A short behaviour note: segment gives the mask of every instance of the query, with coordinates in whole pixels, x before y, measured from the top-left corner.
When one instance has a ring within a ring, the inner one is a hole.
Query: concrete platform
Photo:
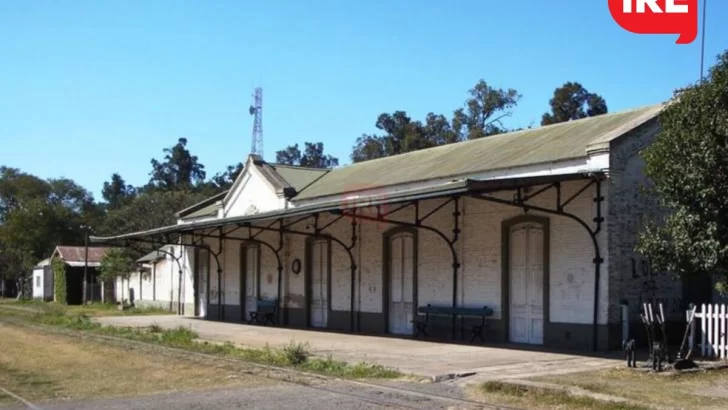
[[[525,346],[511,345],[488,346],[441,343],[413,339],[358,335],[249,325],[208,321],[194,318],[168,315],[164,316],[127,316],[98,318],[99,322],[110,325],[138,327],[156,324],[164,328],[183,326],[194,330],[205,340],[232,343],[243,346],[262,348],[267,345],[273,348],[285,346],[293,341],[308,343],[314,354],[351,362],[364,362],[375,363],[398,369],[403,372],[441,380],[457,374],[474,374],[470,379],[482,380],[512,378],[521,378],[586,371],[623,365],[620,356],[589,356],[576,353],[558,353]]]

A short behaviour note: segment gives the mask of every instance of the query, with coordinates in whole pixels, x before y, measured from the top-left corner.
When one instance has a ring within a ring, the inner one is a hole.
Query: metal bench
[[[254,324],[276,324],[278,313],[278,300],[269,300],[259,299],[256,303],[256,311],[249,312],[249,323]]]
[[[430,316],[447,316],[455,318],[459,317],[480,317],[482,321],[478,324],[473,324],[471,327],[472,336],[471,343],[477,338],[485,342],[483,335],[486,325],[486,318],[493,315],[493,309],[486,306],[480,308],[458,307],[454,308],[449,306],[433,306],[429,304],[425,306],[418,307],[418,313],[424,315],[424,319],[418,318],[411,321],[416,327],[415,337],[420,335],[429,336],[427,332],[427,328],[430,323]]]

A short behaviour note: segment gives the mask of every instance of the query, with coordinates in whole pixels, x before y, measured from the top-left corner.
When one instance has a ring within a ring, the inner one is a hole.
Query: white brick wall
[[[224,210],[224,215],[227,217],[240,216],[250,214],[253,208],[260,212],[282,209],[285,205],[285,200],[277,196],[273,188],[265,181],[263,176],[253,167],[246,167],[242,182],[236,188],[232,194]]]
[[[671,320],[680,321],[684,320],[681,282],[665,272],[652,272],[645,258],[636,252],[635,248],[640,230],[648,218],[662,216],[656,197],[648,193],[649,182],[644,173],[644,161],[640,152],[650,144],[659,130],[658,123],[644,125],[632,132],[629,136],[613,142],[610,152],[610,190],[615,193],[610,199],[610,205],[608,222],[609,244],[609,253],[612,260],[609,271],[612,289],[609,295],[611,304],[610,321],[618,324],[621,318],[620,303],[624,301],[628,302],[631,319],[634,323],[639,323],[640,304],[652,300],[665,302],[665,313]]]
[[[460,198],[460,236],[456,248],[461,264],[457,296],[459,305],[493,307],[498,318],[501,314],[501,222],[524,213],[522,209],[468,198]],[[593,246],[590,237],[581,225],[563,216],[543,215],[550,219],[550,313],[552,322],[591,324],[592,320],[594,281]],[[361,312],[381,312],[383,296],[382,234],[395,226],[379,222],[363,221],[357,227],[358,241],[353,251],[357,262],[355,305]],[[419,306],[429,303],[449,305],[452,301],[452,260],[449,247],[439,235],[421,228],[418,233],[418,290]],[[298,276],[291,273],[290,264],[296,258],[300,259],[305,269],[305,235],[285,234],[283,255],[284,265],[283,287],[288,308],[304,308],[304,270]],[[348,312],[350,304],[350,266],[348,253],[338,244],[332,241],[332,309]],[[224,274],[224,303],[239,305],[240,241],[227,241],[222,259]],[[271,250],[261,246],[261,291],[263,298],[275,297],[277,293],[277,262]],[[595,186],[591,186],[566,208],[593,227]],[[423,224],[440,229],[448,238],[452,236],[454,203],[449,203],[427,219]],[[604,231],[598,236],[603,258],[599,323],[606,323],[608,288],[606,238]],[[349,245],[351,236],[351,219],[343,218],[325,230]],[[555,190],[550,190],[532,200],[531,204],[555,208]],[[586,182],[562,183],[562,200],[577,192]],[[217,282],[215,261],[211,258],[211,303],[217,303]],[[389,218],[410,222],[414,222],[414,209],[408,208],[392,214]],[[419,216],[423,216],[442,203],[445,199],[421,201]],[[259,235],[259,239],[277,246],[278,232],[266,232]],[[312,219],[290,228],[311,233]],[[318,226],[325,226],[334,216],[322,215]],[[513,192],[499,194],[501,198],[513,199]],[[208,240],[215,251],[218,240]],[[367,215],[376,215],[374,209],[368,209]],[[247,232],[239,232],[234,235],[245,237]],[[603,216],[607,214],[604,201]],[[606,186],[601,193],[607,196]]]
[[[180,258],[180,247],[174,247],[174,254],[179,257],[183,271],[180,295],[180,285],[179,264],[168,254],[157,263],[154,269],[150,263],[150,271],[147,276],[143,276],[140,281],[140,272],[135,272],[130,275],[129,280],[122,281],[117,279],[115,285],[116,298],[120,301],[122,297],[122,288],[124,300],[129,300],[131,289],[134,293],[135,302],[152,302],[156,306],[169,307],[171,302],[173,311],[177,309],[180,297],[184,304],[189,305],[194,303],[193,281],[192,277],[194,262],[192,255],[185,250]],[[193,315],[194,311],[189,311],[185,308],[185,315]]]

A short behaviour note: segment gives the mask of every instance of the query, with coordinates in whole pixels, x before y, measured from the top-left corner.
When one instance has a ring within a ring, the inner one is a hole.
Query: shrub
[[[293,340],[290,344],[283,348],[283,352],[285,359],[288,364],[296,366],[305,363],[311,355],[309,349],[309,343],[294,343]]]
[[[55,302],[62,304],[67,304],[67,295],[66,272],[66,266],[64,262],[58,258],[54,258],[51,265],[54,277],[54,284]]]

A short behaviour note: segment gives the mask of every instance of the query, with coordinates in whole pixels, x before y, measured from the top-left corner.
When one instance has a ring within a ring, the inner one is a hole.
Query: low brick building
[[[659,132],[658,116],[663,106],[654,106],[438,147],[327,170],[272,165],[252,155],[231,190],[180,213],[178,224],[149,231],[92,240],[111,244],[146,243],[175,245],[180,272],[176,293],[185,313],[216,320],[245,322],[251,313],[273,304],[275,319],[280,326],[413,336],[425,306],[441,308],[445,315],[426,319],[431,337],[464,339],[481,319],[462,314],[464,308],[492,310],[486,321],[485,340],[584,349],[618,348],[623,337],[622,305],[628,306],[629,316],[635,324],[641,302],[658,299],[666,304],[668,316],[680,321],[684,304],[704,297],[698,292],[685,297],[681,284],[665,274],[651,271],[648,263],[633,251],[643,217],[657,213],[656,202],[645,193],[646,182],[640,152]]]

